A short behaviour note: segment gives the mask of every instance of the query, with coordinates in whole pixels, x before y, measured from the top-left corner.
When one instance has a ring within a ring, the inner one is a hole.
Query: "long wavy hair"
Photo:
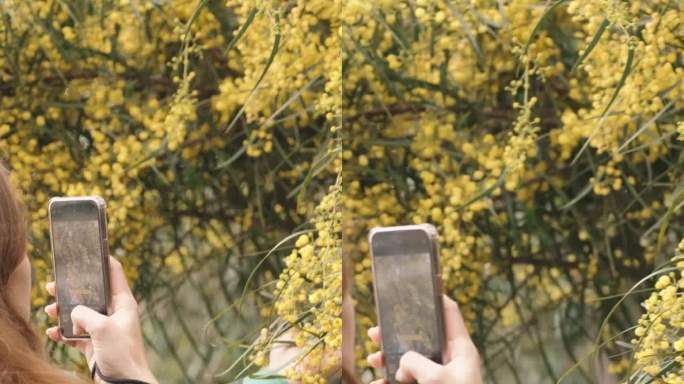
[[[12,307],[7,287],[10,277],[26,256],[27,240],[27,225],[24,209],[9,181],[9,173],[0,163],[0,383],[31,384],[68,384],[81,383],[82,380],[51,365],[45,355],[43,343],[29,321],[22,316]]]

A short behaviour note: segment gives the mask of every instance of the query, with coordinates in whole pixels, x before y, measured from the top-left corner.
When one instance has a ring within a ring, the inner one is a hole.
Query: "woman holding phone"
[[[30,261],[26,253],[27,241],[27,229],[23,207],[10,184],[8,171],[0,164],[0,381],[18,384],[59,384],[88,382],[72,373],[68,373],[50,364],[43,350],[43,343],[30,322],[31,276]],[[83,306],[76,307],[72,312],[71,317],[75,325],[90,334],[91,340],[70,341],[65,343],[80,350],[85,356],[91,369],[97,363],[99,374],[95,382],[142,383],[156,384],[157,380],[151,372],[145,354],[136,301],[129,287],[120,263],[109,257],[112,300],[111,315],[105,316]],[[57,326],[47,329],[47,336],[57,342],[63,342]],[[50,304],[44,309],[51,318],[56,319],[58,312],[57,304]],[[46,288],[53,297],[55,289],[54,283],[49,283]]]
[[[407,383],[416,382],[420,384],[481,384],[480,361],[478,352],[468,333],[457,303],[446,296],[443,296],[444,308],[444,320],[446,335],[446,359],[445,364],[439,364],[413,351],[406,352],[401,358],[396,376],[398,382]],[[383,355],[381,351],[372,354],[367,357],[368,363],[374,368],[379,369],[384,367]],[[369,329],[368,334],[372,341],[377,345],[381,344],[381,335],[380,330],[377,326]],[[380,379],[371,384],[378,384],[386,383],[386,379]]]
[[[27,237],[24,210],[9,182],[9,172],[0,163],[0,383],[10,382],[16,384],[65,384],[88,383],[86,379],[60,369],[50,364],[43,350],[43,343],[30,322],[31,276],[30,261],[26,253]],[[85,306],[78,306],[70,313],[73,325],[91,335],[89,340],[63,340],[57,325],[47,329],[46,334],[52,340],[76,348],[83,353],[91,370],[97,367],[92,374],[96,383],[145,384],[158,384],[148,365],[139,321],[138,306],[126,279],[122,266],[116,259],[109,257],[111,297],[111,314],[107,316]],[[268,374],[275,373],[300,353],[299,349],[288,347],[278,347],[271,352],[269,369],[261,373]],[[289,384],[288,380],[247,378],[243,384]],[[45,312],[55,321],[58,317],[58,308],[56,302],[45,306]],[[49,294],[54,297],[56,292],[55,282],[46,285]]]

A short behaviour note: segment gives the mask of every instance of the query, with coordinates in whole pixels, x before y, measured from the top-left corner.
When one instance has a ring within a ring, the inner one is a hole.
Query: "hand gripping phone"
[[[48,204],[49,226],[56,287],[56,298],[59,309],[59,326],[62,337],[67,340],[88,339],[88,334],[74,334],[71,318],[71,312],[78,305],[84,305],[103,314],[107,314],[110,298],[110,288],[105,200],[97,196],[87,196],[83,197],[53,197]]]
[[[439,261],[437,235],[435,227],[429,224],[374,228],[370,231],[369,239],[372,261],[375,303],[381,332],[386,378],[390,384],[397,384],[395,377],[401,356],[408,351],[415,351],[438,363],[442,363],[446,341],[443,311],[442,288]]]

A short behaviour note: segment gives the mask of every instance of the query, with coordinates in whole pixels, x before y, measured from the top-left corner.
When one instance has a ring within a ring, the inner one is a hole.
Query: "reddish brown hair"
[[[0,163],[0,383],[29,384],[52,384],[81,383],[80,379],[73,377],[49,364],[43,351],[43,344],[31,324],[14,309],[10,303],[7,291],[7,285],[10,277],[26,256],[27,238],[27,227],[23,207],[16,195],[9,181],[9,173]]]

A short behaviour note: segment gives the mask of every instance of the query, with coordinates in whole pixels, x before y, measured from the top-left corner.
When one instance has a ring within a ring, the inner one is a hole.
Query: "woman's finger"
[[[62,341],[60,331],[59,333],[59,328],[55,326],[56,327],[51,327],[46,330],[46,334],[48,338],[55,342],[60,342]]]
[[[63,340],[59,327],[55,326],[56,327],[50,327],[46,330],[46,334],[48,338],[55,342],[59,343],[63,343],[71,347],[76,348],[82,352],[86,351],[85,350],[86,346],[89,342],[88,340]]]
[[[368,335],[375,344],[380,345],[381,343],[381,335],[379,326],[376,326],[368,329]]]
[[[367,360],[370,366],[376,369],[379,369],[384,367],[384,357],[383,352],[379,351],[368,355]]]
[[[44,310],[48,316],[52,319],[57,319],[58,317],[58,308],[57,303],[53,303],[44,307]]]
[[[469,335],[459,308],[458,304],[446,295],[443,295],[444,311],[446,337],[448,342],[456,341],[457,340],[470,339]]]
[[[380,380],[375,380],[370,383],[371,384],[386,384],[389,382],[385,379],[378,379]]]
[[[46,283],[45,287],[50,296],[55,296],[55,282],[49,282],[47,283]]]
[[[447,345],[447,349],[444,361],[448,362],[461,356],[463,358],[478,360],[478,351],[470,337],[457,303],[444,295],[444,311]]]
[[[71,315],[72,323],[74,330],[74,334],[79,334],[81,329],[93,337],[97,337],[102,334],[106,334],[108,330],[107,323],[108,325],[108,317],[90,308],[83,305],[78,305],[72,310]]]
[[[408,351],[400,358],[400,365],[395,376],[397,381],[402,382],[411,382],[416,381],[419,383],[448,383],[451,381],[443,380],[441,379],[444,372],[444,366],[440,365],[420,354],[413,351]]]

